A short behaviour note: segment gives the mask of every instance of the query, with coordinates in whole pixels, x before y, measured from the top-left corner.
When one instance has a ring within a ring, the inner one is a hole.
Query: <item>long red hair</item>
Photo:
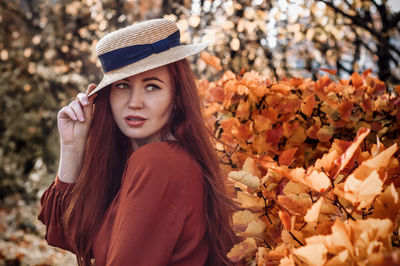
[[[98,229],[99,224],[107,208],[115,196],[120,187],[124,166],[128,157],[131,152],[129,140],[119,129],[113,120],[109,100],[109,94],[110,88],[104,88],[99,94],[96,99],[91,126],[85,150],[83,165],[76,184],[74,188],[72,197],[65,216],[65,223],[72,235],[73,245],[80,265],[90,265],[91,254],[90,252],[94,234]],[[187,150],[200,165],[204,176],[205,195],[204,210],[208,227],[207,232],[210,245],[207,265],[228,265],[232,264],[226,256],[227,252],[232,248],[236,239],[231,226],[231,214],[237,208],[235,204],[226,194],[225,184],[220,172],[218,159],[211,143],[209,134],[203,120],[201,104],[197,91],[196,79],[188,61],[184,59],[167,65],[174,90],[175,107],[168,122],[162,131],[163,139],[169,131],[174,135],[180,145]]]

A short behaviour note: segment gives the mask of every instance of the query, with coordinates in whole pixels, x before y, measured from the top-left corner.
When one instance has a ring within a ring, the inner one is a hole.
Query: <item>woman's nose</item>
[[[140,92],[140,91],[136,89],[132,89],[132,93],[130,94],[130,98],[128,103],[128,107],[131,109],[142,109],[144,106],[143,96]]]

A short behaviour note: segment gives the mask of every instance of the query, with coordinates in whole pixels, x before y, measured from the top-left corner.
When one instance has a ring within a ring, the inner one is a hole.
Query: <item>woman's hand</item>
[[[59,112],[57,118],[58,128],[60,136],[61,145],[74,146],[77,148],[85,145],[89,130],[92,117],[92,109],[93,101],[95,97],[90,97],[90,100],[87,96],[95,87],[96,89],[96,84],[91,83],[88,87],[86,94],[83,93],[79,93],[74,101],[72,101],[69,105],[62,108]]]
[[[93,101],[97,94],[95,94],[89,98],[87,96],[96,86],[96,84],[89,84],[86,94],[82,93],[79,93],[74,101],[59,111],[57,118],[59,134],[60,134],[60,159],[59,163],[58,176],[61,181],[69,183],[75,183],[81,169],[86,141],[90,127],[92,116],[92,111]]]

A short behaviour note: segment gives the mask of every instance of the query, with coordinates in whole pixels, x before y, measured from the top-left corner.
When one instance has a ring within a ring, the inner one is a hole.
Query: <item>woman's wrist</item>
[[[62,181],[68,183],[76,183],[82,164],[84,152],[84,145],[67,145],[61,144],[60,151],[60,158],[58,172],[58,178]]]

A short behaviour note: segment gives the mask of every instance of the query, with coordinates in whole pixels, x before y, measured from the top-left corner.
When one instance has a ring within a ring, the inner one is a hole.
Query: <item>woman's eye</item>
[[[115,85],[116,88],[123,89],[129,89],[129,84],[125,83],[119,83]]]
[[[147,92],[148,91],[152,91],[160,89],[160,87],[156,85],[152,84],[148,85],[146,87]]]

